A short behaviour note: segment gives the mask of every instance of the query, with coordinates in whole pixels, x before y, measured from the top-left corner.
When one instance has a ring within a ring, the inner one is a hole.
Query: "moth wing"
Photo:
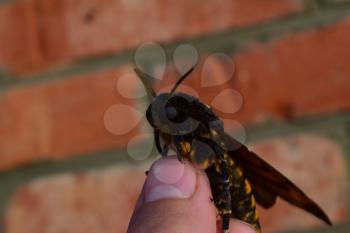
[[[321,219],[328,224],[332,225],[331,221],[322,209],[298,187],[292,182],[278,171],[261,158],[254,153],[248,150],[249,149],[242,144],[238,149],[229,151],[228,153],[230,157],[237,161],[243,170],[247,178],[250,182],[258,203],[267,208],[273,205],[277,196],[294,205],[312,214]],[[229,149],[230,145],[235,147],[240,143],[226,133],[222,133],[221,139]]]

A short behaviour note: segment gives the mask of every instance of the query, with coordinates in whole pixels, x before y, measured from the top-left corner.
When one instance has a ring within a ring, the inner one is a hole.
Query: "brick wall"
[[[134,1],[8,0],[0,3],[0,233],[31,233],[70,232],[74,233],[125,232],[132,209],[145,177],[144,173],[156,156],[147,135],[149,131],[142,116],[147,103],[144,92],[132,69],[136,64],[158,78],[153,83],[157,90],[168,89],[181,72],[198,58],[198,64],[191,78],[185,82],[181,89],[197,96],[212,107],[225,121],[226,128],[301,187],[324,208],[336,225],[331,229],[308,215],[280,200],[270,211],[260,210],[264,232],[348,232],[350,228],[348,196],[349,143],[350,135],[350,65],[350,2],[346,0],[264,0],[206,1],[177,1],[173,3],[158,0],[148,1]],[[145,42],[155,43],[152,50],[142,49]]]

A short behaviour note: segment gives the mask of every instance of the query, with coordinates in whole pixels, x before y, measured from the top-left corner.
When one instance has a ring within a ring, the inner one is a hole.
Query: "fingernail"
[[[243,221],[236,219],[231,219],[230,222],[230,232],[234,232],[251,233],[256,233],[258,232],[254,227]]]
[[[176,157],[171,156],[159,160],[155,162],[152,166],[147,178],[144,189],[144,201],[145,203],[168,198],[177,198],[182,199],[191,197],[195,190],[196,184],[196,174],[193,168],[189,164],[185,163],[179,162]]]

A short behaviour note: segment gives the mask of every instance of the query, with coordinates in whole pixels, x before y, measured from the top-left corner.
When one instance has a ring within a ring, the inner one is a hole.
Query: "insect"
[[[151,103],[146,112],[147,119],[154,130],[155,143],[158,151],[163,156],[167,156],[170,147],[175,150],[179,161],[186,159],[205,170],[209,180],[213,196],[212,200],[217,208],[222,219],[223,233],[229,233],[229,218],[235,218],[243,221],[251,225],[259,232],[261,231],[258,215],[256,209],[256,203],[265,208],[273,206],[278,197],[316,216],[331,226],[331,221],[322,209],[299,188],[269,164],[225,132],[223,123],[215,114],[210,107],[204,104],[194,97],[183,93],[176,92],[177,87],[187,78],[194,68],[189,69],[175,84],[170,92],[157,95],[146,79],[151,77],[135,67],[135,70],[147,90]]]

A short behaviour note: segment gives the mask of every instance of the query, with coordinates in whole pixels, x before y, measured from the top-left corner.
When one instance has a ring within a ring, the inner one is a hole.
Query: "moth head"
[[[191,101],[192,97],[188,95],[181,93],[175,93],[177,88],[189,75],[194,69],[194,67],[192,67],[177,81],[169,93],[162,93],[157,96],[155,92],[147,79],[151,79],[153,78],[135,67],[135,71],[144,85],[148,94],[148,96],[151,102],[146,112],[146,117],[151,126],[164,132],[176,134],[180,133],[181,134],[190,130],[192,130],[194,124],[188,117],[186,113],[188,111],[189,101]]]
[[[186,121],[186,113],[188,102],[188,95],[175,93],[177,88],[189,75],[195,69],[192,67],[177,81],[169,93],[162,93],[157,95],[147,79],[154,79],[150,76],[137,68],[135,68],[135,71],[145,87],[147,92],[148,97],[151,102],[146,112],[146,117],[149,123],[155,128],[160,129],[161,127],[166,128],[170,123],[178,124]],[[179,125],[176,125],[177,128]]]
[[[185,94],[181,93],[174,94],[168,93],[161,93],[153,99],[152,103],[149,106],[146,112],[146,117],[148,121],[152,126],[156,128],[161,129],[170,125],[171,124],[178,126],[177,124],[180,124],[188,120],[188,114],[191,98],[191,97]]]

